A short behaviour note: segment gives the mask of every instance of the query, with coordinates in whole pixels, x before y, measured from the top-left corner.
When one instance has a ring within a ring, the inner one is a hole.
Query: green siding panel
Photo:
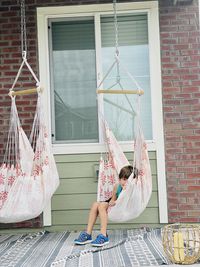
[[[52,211],[53,215],[53,225],[59,225],[66,224],[64,225],[73,224],[87,224],[88,216],[88,211],[90,210],[82,210],[78,211],[74,210],[69,210],[71,211]],[[151,223],[159,223],[158,212],[158,208],[146,208],[144,212],[137,218],[126,223],[128,224],[141,223],[146,223],[144,224]],[[99,224],[99,220],[97,220],[97,224]],[[109,224],[112,224],[112,222],[109,222]],[[122,224],[117,224],[120,225]]]
[[[96,201],[96,194],[82,194],[76,195],[78,194],[74,194],[72,195],[56,195],[53,197],[52,206],[52,210],[74,210],[89,209],[94,201]],[[157,192],[153,192],[151,198],[149,202],[148,207],[158,207],[158,203]]]
[[[90,162],[72,162],[68,163],[68,162],[66,163],[58,163],[57,165],[58,171],[60,178],[65,178],[82,177],[93,177],[94,175],[94,163]]]
[[[85,225],[88,217],[89,209],[93,201],[96,201],[97,182],[96,171],[98,168],[100,154],[78,154],[76,155],[56,155],[56,159],[60,180],[60,185],[52,199],[52,229],[65,229],[76,230],[85,229]],[[146,224],[151,225],[159,225],[158,195],[156,165],[156,152],[149,152],[149,155],[152,173],[153,187],[152,195],[148,205],[144,212],[137,218],[129,222],[121,224],[110,223],[108,228],[112,229],[123,228],[129,228],[136,227],[136,225],[142,225]],[[133,153],[126,153],[127,157],[132,163]],[[95,229],[99,229],[99,219],[96,224]]]
[[[60,179],[60,184],[56,192],[55,191],[55,195],[60,194],[72,194],[91,193],[96,193],[97,189],[97,183],[94,178],[69,178],[67,179]]]
[[[94,178],[67,178],[65,179],[60,179],[60,184],[56,192],[55,191],[55,195],[60,194],[64,195],[65,194],[75,194],[92,193],[96,193],[97,191],[97,180]],[[157,191],[157,180],[155,175],[152,176],[153,187],[153,191]]]
[[[96,161],[98,162],[100,158],[100,155],[98,154],[75,154],[75,155],[70,154],[68,155],[56,155],[55,158],[56,162],[59,163],[73,162],[77,162],[77,158],[79,162],[92,162]],[[151,152],[153,151],[149,152],[148,153],[150,161],[151,159],[155,160],[156,158],[156,152]],[[126,156],[129,161],[133,160],[133,155],[130,151],[129,153],[125,153]]]
[[[98,167],[98,161],[96,164],[93,162],[82,162],[78,161],[76,162],[69,162],[63,163],[65,162],[59,163],[57,163],[58,172],[61,179],[62,178],[87,177],[94,177],[95,175],[95,169],[99,168]],[[150,160],[152,174],[155,175],[156,173],[156,161],[154,160]]]

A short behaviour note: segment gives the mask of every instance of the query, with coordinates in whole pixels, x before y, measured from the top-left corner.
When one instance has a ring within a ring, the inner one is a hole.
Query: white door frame
[[[166,182],[165,162],[164,141],[163,118],[161,75],[160,52],[159,16],[158,1],[146,1],[142,2],[135,2],[121,3],[117,4],[117,9],[125,12],[127,11],[134,10],[135,12],[143,10],[148,12],[149,24],[149,36],[150,58],[150,71],[152,94],[152,127],[154,140],[147,141],[148,151],[156,151],[158,185],[159,216],[160,223],[168,223],[167,195]],[[50,89],[49,49],[48,38],[48,18],[54,18],[70,16],[83,16],[96,13],[97,12],[113,12],[113,4],[97,4],[95,5],[66,6],[52,7],[45,7],[37,8],[38,43],[40,77],[41,83],[45,89],[43,93],[44,97],[46,112],[46,120],[48,129],[50,130],[51,124],[51,112]],[[57,144],[52,146],[54,154],[81,153],[97,153],[103,151],[103,146],[100,144],[87,144],[59,145]],[[43,219],[44,225],[51,225],[51,204],[45,210]],[[129,151],[129,144],[124,143],[122,146],[123,151]]]

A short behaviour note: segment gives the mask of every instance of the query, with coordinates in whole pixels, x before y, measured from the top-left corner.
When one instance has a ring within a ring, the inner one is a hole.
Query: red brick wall
[[[160,21],[161,43],[162,76],[163,94],[164,123],[165,143],[166,168],[168,195],[168,200],[169,222],[200,222],[200,127],[200,36],[198,14],[198,1],[193,1],[193,3],[175,6],[169,5],[169,1],[165,0],[160,3]]]

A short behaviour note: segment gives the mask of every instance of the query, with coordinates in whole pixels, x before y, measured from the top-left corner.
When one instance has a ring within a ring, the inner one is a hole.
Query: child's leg
[[[99,203],[98,209],[99,213],[99,215],[101,223],[101,232],[105,237],[107,234],[107,225],[108,219],[107,212],[108,206],[109,204],[105,202],[101,202],[103,203]]]
[[[98,202],[94,202],[90,210],[89,216],[88,218],[87,233],[91,235],[93,228],[94,225],[96,221],[98,214],[98,208],[99,204]]]

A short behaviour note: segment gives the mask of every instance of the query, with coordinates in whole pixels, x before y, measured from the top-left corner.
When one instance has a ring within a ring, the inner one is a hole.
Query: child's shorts
[[[104,201],[99,201],[101,202],[105,202],[109,203],[111,199],[110,197],[109,199]]]

